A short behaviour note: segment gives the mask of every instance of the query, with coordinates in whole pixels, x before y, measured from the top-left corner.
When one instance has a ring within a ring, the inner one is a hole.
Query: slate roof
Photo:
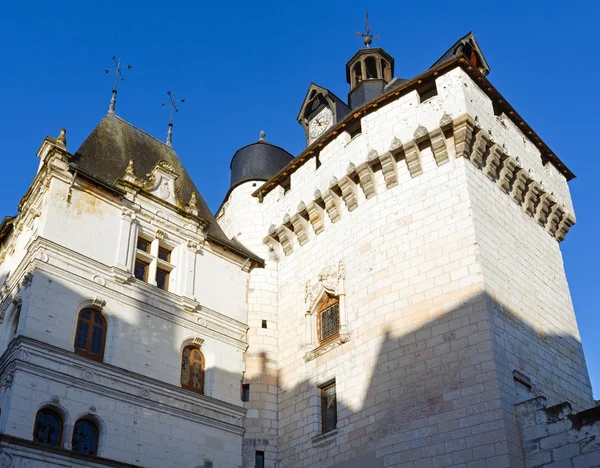
[[[470,44],[480,57],[483,63],[485,71],[484,75],[488,75],[490,68],[472,32],[470,32],[463,36],[439,58],[430,68],[433,68],[442,63],[452,59],[459,55],[463,55],[464,45]]]
[[[268,180],[274,176],[295,157],[280,147],[271,144],[263,140],[259,140],[236,151],[230,164],[231,174],[230,188],[249,180],[260,180],[264,181]]]
[[[135,173],[139,177],[145,177],[160,160],[168,161],[174,168],[178,176],[176,182],[180,198],[186,203],[190,200],[192,193],[195,193],[200,217],[209,223],[207,234],[209,238],[246,256],[264,262],[236,240],[229,239],[222,230],[187,172],[173,148],[144,132],[116,115],[110,113],[105,116],[73,155],[71,165],[75,170],[79,170],[101,182],[111,185],[124,176],[129,160],[133,160]]]

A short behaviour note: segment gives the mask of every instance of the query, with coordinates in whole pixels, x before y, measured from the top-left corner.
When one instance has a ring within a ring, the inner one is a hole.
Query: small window
[[[97,453],[99,432],[97,427],[93,422],[83,419],[76,422],[73,429],[72,450],[75,452],[95,456]]]
[[[169,272],[165,270],[158,268],[157,267],[156,275],[156,279],[157,287],[163,290],[167,291],[168,289]]]
[[[336,429],[337,421],[337,409],[336,386],[335,382],[332,383],[321,388],[321,399],[322,429],[322,433],[326,433]]]
[[[291,189],[291,177],[288,176],[282,180],[280,185],[282,186],[284,190],[284,194],[290,191]]]
[[[150,251],[151,242],[141,237],[138,237],[137,244],[137,249],[143,251],[147,253],[151,252]]]
[[[136,259],[135,264],[134,270],[134,274],[135,278],[142,281],[147,282],[148,278],[149,265],[148,263],[138,259]]]
[[[263,329],[267,329],[267,320],[262,320],[262,327]]]
[[[250,384],[242,384],[241,387],[241,398],[242,402],[247,402],[249,401],[250,393]]]
[[[362,133],[361,122],[360,120],[357,120],[349,126],[347,131],[349,134],[351,139]]]
[[[191,345],[185,347],[182,354],[181,369],[181,384],[183,388],[199,393],[203,393],[204,379],[204,358],[201,352],[196,346]]]
[[[354,84],[353,86],[357,86],[362,80],[362,66],[360,61],[353,66]]]
[[[56,447],[60,447],[61,443],[63,420],[56,412],[49,409],[42,409],[37,413],[35,421],[33,436],[33,441],[40,444]]]
[[[264,468],[265,466],[265,460],[264,451],[256,451],[255,454],[255,468]]]
[[[171,252],[170,250],[164,247],[159,247],[158,254],[158,258],[164,261],[169,262],[170,262]]]
[[[103,360],[105,342],[107,326],[106,321],[100,312],[94,309],[83,309],[79,314],[75,342],[75,353],[99,361]]]
[[[339,332],[339,303],[337,298],[328,297],[322,304],[318,316],[318,324],[319,340],[321,343],[326,342],[338,336]]]

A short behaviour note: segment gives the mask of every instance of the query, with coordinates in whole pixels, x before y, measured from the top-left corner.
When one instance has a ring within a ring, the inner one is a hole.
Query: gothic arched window
[[[106,321],[100,311],[93,309],[84,309],[79,313],[75,343],[75,352],[80,355],[85,356],[98,361],[102,361],[103,359],[107,327]]]
[[[326,342],[338,336],[339,334],[340,322],[339,305],[339,301],[337,297],[330,297],[328,294],[320,305],[318,315],[318,334],[319,342],[322,343]]]
[[[181,384],[183,388],[194,391],[199,393],[203,393],[204,381],[204,368],[205,366],[204,357],[197,346],[189,345],[183,349],[181,364]]]
[[[86,419],[80,419],[74,425],[72,441],[72,450],[75,452],[94,456],[97,454],[99,435],[99,431],[97,425],[91,421]]]
[[[33,441],[45,445],[60,447],[62,435],[62,428],[63,422],[61,416],[56,412],[50,409],[43,409],[37,412],[35,422],[33,436]]]

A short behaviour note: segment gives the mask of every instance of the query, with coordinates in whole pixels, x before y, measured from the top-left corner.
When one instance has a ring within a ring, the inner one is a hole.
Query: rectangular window
[[[137,249],[145,252],[148,253],[150,252],[150,248],[151,242],[147,240],[140,237],[138,237],[137,242]]]
[[[322,342],[327,340],[335,336],[339,333],[339,304],[336,300],[334,304],[326,308],[319,313],[319,340]]]
[[[250,391],[250,384],[242,384],[241,389],[241,398],[242,402],[247,402],[249,401]]]
[[[148,271],[149,267],[148,263],[144,262],[140,260],[136,260],[134,270],[134,275],[136,279],[143,281],[147,281],[148,275]]]
[[[321,388],[321,404],[322,426],[322,433],[324,434],[336,429],[337,421],[337,409],[336,386],[335,382],[334,382]]]
[[[348,127],[347,131],[349,134],[351,139],[362,133],[361,122],[362,121],[358,120],[352,124]]]
[[[435,81],[424,85],[417,90],[419,97],[421,103],[433,97],[438,95],[437,89]]]
[[[157,287],[166,291],[168,288],[169,272],[165,270],[161,269],[157,269],[156,274],[156,279]]]
[[[162,247],[159,246],[158,254],[158,258],[164,261],[169,262],[170,262],[171,252],[169,249]]]
[[[264,468],[265,466],[265,462],[264,451],[256,451],[255,454],[255,467],[258,468]]]

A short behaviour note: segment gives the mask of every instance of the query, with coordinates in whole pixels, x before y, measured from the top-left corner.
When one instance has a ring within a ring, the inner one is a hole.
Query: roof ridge
[[[115,114],[111,113],[107,113],[106,116],[110,115],[118,119],[129,126],[147,136],[160,143],[171,150],[178,156],[173,147],[168,145],[164,142],[160,140],[156,137],[139,128],[123,118]]]

